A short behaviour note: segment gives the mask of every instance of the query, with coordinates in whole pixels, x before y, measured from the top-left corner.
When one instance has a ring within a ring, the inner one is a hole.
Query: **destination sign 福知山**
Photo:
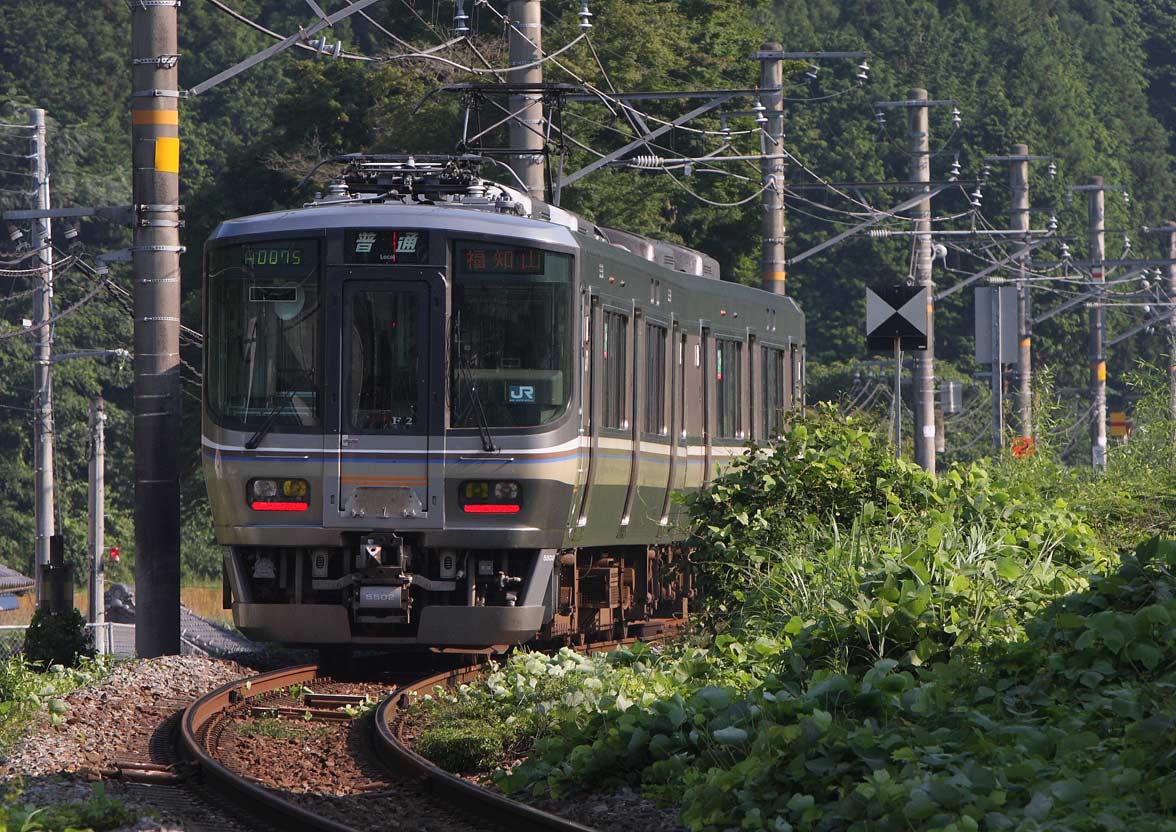
[[[544,271],[544,252],[538,248],[492,245],[464,245],[459,247],[457,254],[458,266],[461,271],[466,274],[542,275]]]

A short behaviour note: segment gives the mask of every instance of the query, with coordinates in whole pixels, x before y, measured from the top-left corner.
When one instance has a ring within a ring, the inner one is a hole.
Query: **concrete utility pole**
[[[1168,308],[1169,316],[1167,323],[1169,358],[1170,413],[1173,426],[1173,438],[1176,442],[1176,306]],[[1168,258],[1171,262],[1165,266],[1168,280],[1167,291],[1167,300],[1169,304],[1176,304],[1176,222],[1170,221],[1167,223],[1168,235]]]
[[[1089,253],[1092,264],[1091,275],[1095,292],[1094,297],[1089,306],[1089,336],[1090,380],[1093,408],[1090,432],[1092,447],[1092,465],[1095,470],[1103,470],[1106,464],[1106,383],[1105,330],[1102,287],[1105,282],[1105,211],[1103,177],[1093,175],[1089,180],[1088,210],[1089,214]]]
[[[177,16],[180,0],[154,0],[148,3],[131,3],[133,200],[136,216],[132,247],[134,286],[134,407],[136,646],[139,657],[180,653],[180,537],[178,445],[174,439],[180,424],[179,328],[180,324],[179,145]]]
[[[91,456],[89,468],[89,549],[91,556],[89,603],[89,621],[96,625],[104,624],[104,428],[106,418],[103,400],[97,396],[90,402],[89,424],[91,439]],[[95,647],[98,653],[106,653],[106,641],[101,634],[99,625],[93,628]]]
[[[1018,354],[1018,427],[1020,438],[1031,439],[1033,435],[1032,418],[1031,322],[1029,291],[1025,270],[1026,257],[1020,257],[1018,261],[1019,274],[1017,284]],[[1011,203],[1010,208],[1010,229],[1023,235],[1017,242],[1024,242],[1030,228],[1029,152],[1027,144],[1016,144],[1011,148],[1013,161],[1010,170]]]
[[[928,197],[914,207],[912,213],[915,218],[915,276],[916,284],[927,289],[927,351],[915,354],[914,384],[915,426],[914,434],[915,460],[925,470],[932,474],[936,472],[935,438],[935,351],[933,301],[935,291],[932,273],[931,207],[930,192],[930,158],[928,94],[925,89],[913,88],[908,95],[912,105],[908,110],[911,163],[911,179],[915,184],[916,193],[927,193]]]
[[[511,166],[525,186],[528,195],[539,200],[545,199],[545,125],[541,93],[535,93],[510,95],[508,106],[514,117],[510,120],[509,132],[511,152]],[[513,67],[526,66],[542,59],[541,0],[510,0],[508,9],[509,31],[509,58],[512,69],[507,72],[508,84],[541,84],[543,80],[543,67],[539,65],[517,70]]]
[[[991,429],[994,449],[1000,450],[1004,445],[1003,378],[1003,365],[1001,351],[1002,341],[1000,293],[1002,280],[994,277],[990,294],[991,336],[992,349],[991,366],[991,396],[992,414]]]
[[[36,574],[38,593],[41,587],[41,573],[50,561],[50,542],[55,532],[54,432],[51,370],[52,326],[49,322],[52,314],[53,280],[53,251],[51,243],[51,219],[42,218],[32,220],[32,244],[38,251],[37,265],[40,270],[34,300],[33,327],[35,333],[33,390],[35,403],[34,442],[35,492],[34,498]],[[33,127],[33,162],[37,200],[36,209],[47,212],[50,208],[50,185],[47,159],[45,109],[31,109],[28,120]]]
[[[762,196],[762,212],[761,286],[764,290],[779,294],[786,294],[786,273],[784,193],[785,163],[783,157],[783,59],[779,55],[784,47],[778,43],[764,43],[762,47],[760,87],[760,102],[764,108],[767,121],[761,163],[762,184],[766,187]]]

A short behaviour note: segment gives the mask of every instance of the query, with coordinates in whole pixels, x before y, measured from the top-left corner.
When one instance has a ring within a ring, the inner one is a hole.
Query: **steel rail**
[[[427,780],[429,790],[467,811],[498,820],[519,832],[596,832],[593,828],[514,800],[474,784],[439,767],[413,750],[394,727],[401,721],[397,717],[412,704],[414,694],[428,693],[438,686],[453,687],[477,678],[486,672],[485,666],[478,665],[440,673],[399,688],[379,705],[375,713],[376,737],[376,753],[390,769]],[[669,627],[663,634],[591,644],[578,649],[586,653],[604,652],[641,641],[658,641],[677,632],[677,627]]]
[[[259,806],[278,819],[283,829],[340,832],[361,832],[354,828],[323,817],[284,799],[277,793],[233,772],[214,758],[205,744],[208,732],[216,718],[229,707],[247,699],[295,684],[312,681],[319,676],[319,668],[314,665],[304,665],[267,673],[223,685],[195,702],[186,709],[181,717],[180,736],[181,750],[190,760],[198,765],[207,784],[218,792],[230,796],[240,805],[251,807],[254,814]]]

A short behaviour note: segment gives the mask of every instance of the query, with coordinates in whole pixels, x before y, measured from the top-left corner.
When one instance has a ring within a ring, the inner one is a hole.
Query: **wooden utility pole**
[[[764,189],[762,198],[761,286],[764,290],[779,294],[786,294],[786,271],[784,193],[785,161],[783,157],[783,72],[782,45],[778,43],[764,43],[761,48],[760,104],[765,108],[764,115],[767,120],[762,141],[761,178]]]
[[[927,288],[927,350],[915,354],[914,361],[914,400],[915,422],[914,434],[915,460],[922,468],[933,475],[936,470],[935,437],[935,351],[933,301],[935,291],[932,270],[932,258],[930,180],[930,157],[928,95],[926,89],[916,88],[908,93],[911,105],[908,109],[911,164],[911,178],[917,193],[928,193],[927,197],[911,209],[915,220],[915,284]]]
[[[508,106],[513,115],[509,127],[511,166],[532,198],[545,200],[545,125],[541,92],[537,91],[510,95]],[[528,66],[542,60],[541,0],[510,0],[508,9],[510,69],[507,74],[509,84],[541,85],[543,81],[543,69],[541,65]]]
[[[107,642],[102,626],[105,622],[104,594],[104,426],[106,418],[103,400],[96,396],[90,402],[89,424],[91,439],[91,457],[89,467],[89,549],[91,564],[89,602],[89,620],[93,625],[95,647],[98,653],[106,652]]]
[[[134,285],[134,410],[136,649],[141,658],[180,653],[180,526],[178,444],[175,440],[180,424],[180,375],[179,352],[180,303],[179,238],[179,115],[177,17],[180,0],[155,0],[131,3],[133,200],[135,213],[132,253]]]
[[[1106,383],[1105,328],[1103,302],[1104,297],[1103,288],[1105,281],[1105,197],[1103,177],[1091,176],[1088,183],[1089,250],[1094,296],[1089,305],[1089,338],[1090,382],[1092,402],[1090,433],[1092,445],[1092,467],[1099,471],[1105,468],[1107,439],[1106,430]]]
[[[49,218],[37,218],[32,221],[32,246],[38,251],[36,286],[33,317],[34,347],[34,498],[36,585],[41,592],[43,569],[50,563],[50,544],[55,532],[54,430],[51,375],[53,271],[52,224]],[[28,120],[33,128],[33,171],[35,179],[36,209],[47,213],[51,207],[50,184],[47,159],[45,109],[31,109]]]
[[[1031,366],[1031,332],[1029,294],[1029,287],[1026,281],[1026,256],[1018,258],[1017,303],[1018,339],[1017,369],[1018,373],[1018,429],[1021,439],[1031,439],[1033,435],[1032,421]],[[1028,145],[1017,144],[1012,146],[1010,174],[1011,203],[1010,208],[1010,229],[1019,234],[1018,244],[1026,242],[1030,226],[1029,152]]]

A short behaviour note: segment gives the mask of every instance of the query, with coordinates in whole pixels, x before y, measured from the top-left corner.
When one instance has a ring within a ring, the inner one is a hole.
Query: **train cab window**
[[[573,378],[571,256],[537,249],[503,244],[459,241],[454,244],[450,361],[450,426],[456,428],[478,428],[482,412],[489,427],[526,427],[544,425],[558,418],[568,406]]]
[[[424,428],[418,411],[421,370],[420,364],[419,303],[416,292],[384,290],[358,293],[351,299],[349,429],[395,433],[419,433]]]
[[[719,338],[716,341],[716,358],[715,377],[718,415],[717,426],[717,436],[721,439],[742,439],[742,418],[741,408],[743,343],[731,339]]]
[[[762,377],[762,398],[764,410],[765,437],[770,440],[775,439],[783,431],[787,397],[786,374],[786,356],[783,350],[765,346],[762,351],[763,366]]]
[[[603,318],[603,341],[602,408],[601,418],[603,427],[622,430],[628,428],[629,424],[627,409],[628,397],[628,386],[626,380],[626,372],[628,349],[628,317],[620,313],[605,310]]]
[[[212,418],[226,427],[253,431],[267,423],[274,432],[314,430],[320,427],[322,312],[319,287],[319,245],[317,240],[275,240],[213,248],[208,252],[205,300],[207,328],[205,395]]]
[[[665,383],[666,354],[668,339],[667,327],[649,322],[646,326],[645,353],[645,402],[643,432],[650,435],[664,436],[669,434],[665,419],[666,390]]]

